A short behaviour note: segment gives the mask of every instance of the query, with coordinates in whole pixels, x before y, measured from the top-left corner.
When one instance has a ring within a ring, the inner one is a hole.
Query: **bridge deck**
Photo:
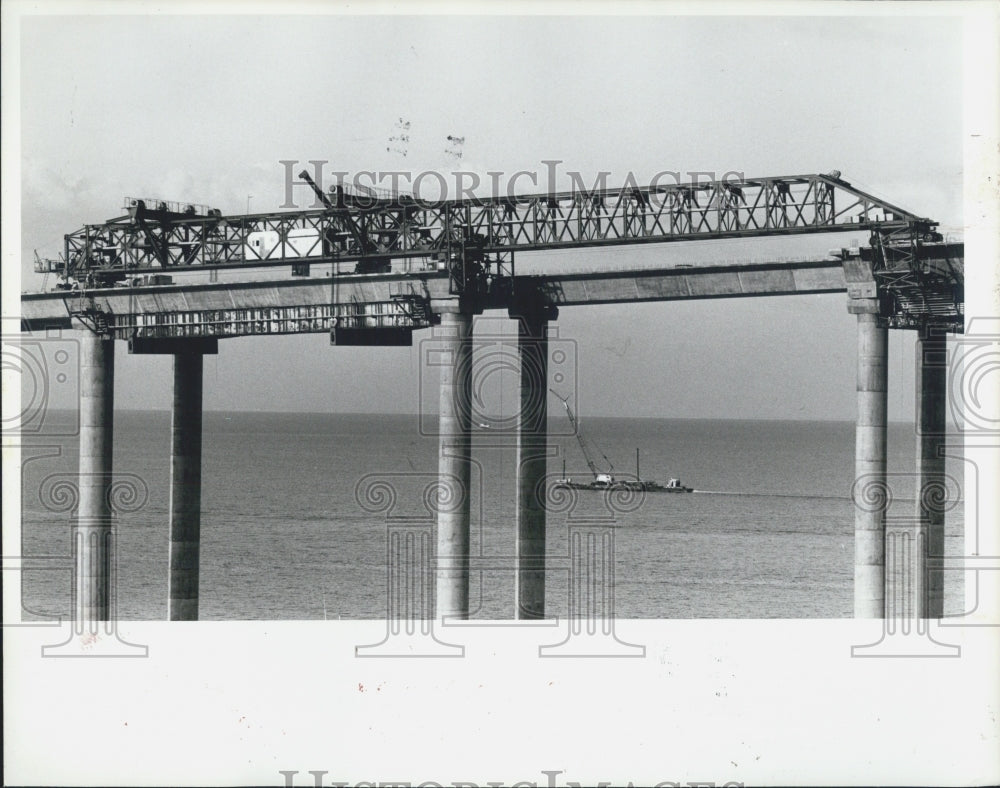
[[[583,272],[538,276],[537,282],[553,303],[560,306],[735,297],[792,295],[846,292],[843,264],[838,260],[801,260],[801,261],[719,266],[680,267],[653,270],[640,269],[602,272]]]
[[[70,314],[89,302],[114,319],[137,315],[142,326],[163,328],[225,321],[242,324],[244,328],[221,332],[222,337],[261,333],[306,333],[330,330],[332,317],[350,314],[382,315],[378,307],[407,296],[433,300],[449,297],[447,274],[427,271],[408,274],[345,275],[281,280],[154,285],[82,291],[59,291],[21,295],[22,319],[25,330],[70,327]],[[556,306],[759,296],[770,296],[847,292],[842,262],[838,260],[803,260],[734,265],[591,271],[518,276],[515,290],[522,284],[540,288]],[[493,303],[492,308],[505,308],[507,303]]]

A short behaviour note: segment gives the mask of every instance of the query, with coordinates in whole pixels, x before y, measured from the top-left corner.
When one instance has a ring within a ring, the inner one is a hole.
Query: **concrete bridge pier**
[[[547,414],[548,378],[548,322],[557,318],[558,310],[538,299],[517,303],[509,309],[509,316],[518,320],[518,348],[520,383],[520,406],[517,439],[517,520],[515,585],[516,619],[543,619],[545,615],[546,502],[545,497],[548,451]]]
[[[850,308],[857,314],[858,332],[857,375],[857,406],[854,498],[855,510],[854,614],[856,618],[883,618],[885,614],[885,515],[889,492],[886,483],[888,377],[888,329],[881,323],[876,299],[865,301],[854,301]]]
[[[114,342],[84,329],[78,333],[80,344],[80,373],[79,495],[77,513],[72,530],[75,571],[74,598],[74,624],[78,634],[98,634],[98,622],[110,620],[110,600],[113,545],[111,494],[113,467],[114,357]]]
[[[947,344],[945,330],[932,326],[918,340],[916,347],[918,371],[916,413],[917,411],[916,470],[917,475],[916,506],[920,538],[917,543],[927,546],[925,550],[919,550],[916,556],[915,599],[915,618],[941,618],[944,614],[943,594],[944,572],[939,560],[944,554],[944,511],[951,502],[947,501],[944,448],[946,440]],[[928,556],[939,558],[934,568],[928,568]]]
[[[199,352],[180,352],[173,355],[173,395],[171,433],[170,524],[169,549],[168,620],[198,620],[199,590],[202,423],[203,391],[203,355]]]
[[[178,338],[174,339],[132,339],[129,344],[130,353],[143,354],[171,354],[173,358],[173,395],[172,399],[169,534],[168,620],[198,620],[199,602],[200,529],[203,399],[203,355],[218,353],[218,339]]]
[[[437,518],[436,618],[468,619],[469,613],[469,585],[471,462],[471,416],[472,330],[473,314],[457,299],[448,301],[432,303],[432,310],[441,315],[441,325],[435,332],[441,340],[439,419],[439,494],[437,502]]]

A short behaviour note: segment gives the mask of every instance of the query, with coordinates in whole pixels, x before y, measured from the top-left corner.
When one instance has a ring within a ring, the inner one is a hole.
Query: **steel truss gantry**
[[[857,189],[834,172],[830,174],[712,180],[688,183],[423,202],[410,196],[346,194],[342,187],[335,188],[319,209],[227,216],[208,208],[137,199],[127,200],[126,215],[67,234],[62,260],[37,260],[36,270],[59,273],[62,287],[87,290],[144,281],[138,276],[188,270],[290,266],[294,275],[308,275],[310,264],[334,263],[334,275],[343,263],[355,263],[355,273],[389,272],[392,259],[425,260],[427,267],[448,270],[451,293],[500,301],[512,290],[515,253],[557,249],[853,231],[870,231],[871,247],[865,249],[885,305],[885,318],[907,328],[922,321],[922,314],[960,323],[962,272],[925,264],[924,246],[941,242],[935,223]]]

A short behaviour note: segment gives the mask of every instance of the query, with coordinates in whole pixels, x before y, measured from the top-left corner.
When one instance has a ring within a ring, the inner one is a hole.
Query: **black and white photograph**
[[[60,2],[2,5],[4,785],[544,786],[615,785],[985,785],[1000,782],[1000,282],[999,3],[991,2],[586,3]]]

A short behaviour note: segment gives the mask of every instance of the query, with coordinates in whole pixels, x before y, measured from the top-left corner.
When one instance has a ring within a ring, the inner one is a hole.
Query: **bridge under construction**
[[[22,331],[72,330],[82,341],[79,506],[74,526],[75,620],[81,633],[108,619],[112,543],[109,489],[113,482],[114,341],[127,342],[131,354],[173,354],[174,376],[171,469],[169,619],[198,618],[203,355],[218,353],[219,340],[268,334],[329,333],[333,345],[408,345],[414,332],[434,327],[446,353],[440,384],[439,477],[459,486],[461,503],[437,511],[434,562],[436,616],[462,619],[469,616],[472,319],[486,310],[504,309],[518,322],[521,404],[517,441],[516,618],[545,618],[546,472],[547,457],[548,327],[562,308],[661,301],[846,293],[846,309],[857,318],[857,385],[854,608],[856,617],[885,617],[891,608],[917,620],[943,616],[943,568],[931,559],[944,555],[944,513],[930,494],[944,479],[947,334],[964,330],[964,247],[944,242],[933,221],[862,192],[835,173],[710,181],[644,188],[608,189],[425,202],[405,196],[357,192],[338,186],[325,193],[304,173],[320,208],[227,217],[208,207],[129,198],[125,215],[69,233],[60,259],[36,261],[36,270],[58,277],[55,289],[21,296]],[[866,232],[868,244],[827,252],[829,239],[811,256],[736,264],[724,262],[620,270],[517,273],[514,256],[556,249],[601,248],[610,257],[618,246],[825,235]],[[886,534],[888,330],[918,330],[917,493],[914,530]],[[905,562],[887,571],[887,555],[907,555]],[[202,281],[180,282],[178,276],[206,272]],[[264,279],[240,277],[249,270],[268,272]]]

